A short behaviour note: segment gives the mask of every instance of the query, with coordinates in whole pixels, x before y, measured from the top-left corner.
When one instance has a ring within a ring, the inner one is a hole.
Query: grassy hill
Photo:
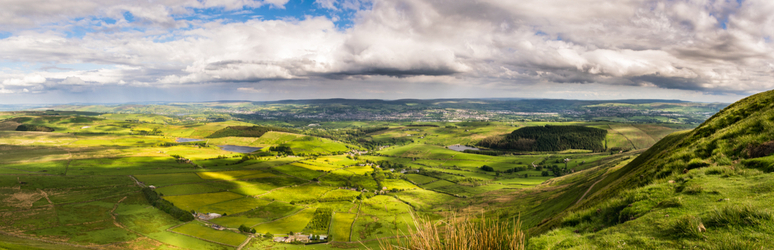
[[[694,248],[707,249],[769,249],[774,247],[770,237],[774,232],[774,222],[770,206],[774,200],[774,152],[774,93],[770,91],[746,98],[724,109],[693,130],[671,134],[624,166],[607,170],[589,190],[583,200],[531,229],[534,236],[529,242],[533,249],[598,249],[621,248],[662,249]]]

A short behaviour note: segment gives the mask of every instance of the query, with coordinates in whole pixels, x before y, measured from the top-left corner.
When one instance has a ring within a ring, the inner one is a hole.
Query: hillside
[[[531,247],[535,249],[639,248],[646,249],[668,249],[689,248],[712,249],[771,249],[774,245],[770,240],[774,230],[770,204],[774,203],[774,161],[774,108],[774,92],[770,91],[745,98],[719,112],[692,131],[673,133],[665,138],[620,169],[610,168],[598,180],[581,201],[532,229]]]

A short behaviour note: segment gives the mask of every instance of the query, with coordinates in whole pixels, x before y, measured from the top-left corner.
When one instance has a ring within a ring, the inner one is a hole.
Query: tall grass
[[[772,213],[765,210],[758,209],[749,204],[743,204],[741,205],[731,205],[727,206],[722,209],[715,209],[710,215],[708,221],[708,226],[714,227],[735,226],[754,226],[766,223],[772,220]]]
[[[701,237],[704,230],[706,230],[700,218],[695,216],[690,215],[686,215],[681,217],[671,224],[671,228],[667,229],[666,232],[671,235],[679,238],[688,237]]]
[[[473,217],[467,216],[457,217],[453,214],[447,216],[444,220],[435,222],[427,219],[418,218],[412,214],[415,228],[409,227],[407,234],[403,235],[394,243],[387,241],[380,241],[380,250],[437,250],[492,250],[509,249],[524,250],[526,243],[526,237],[521,228],[520,218],[512,222],[498,218],[486,218],[483,214],[479,217]]]

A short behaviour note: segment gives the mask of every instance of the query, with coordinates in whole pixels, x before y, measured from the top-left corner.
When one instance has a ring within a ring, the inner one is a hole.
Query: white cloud
[[[20,1],[0,10],[0,29],[16,30],[11,37],[0,40],[0,60],[17,62],[66,64],[79,63],[105,65],[104,69],[0,74],[3,85],[16,92],[18,87],[69,88],[92,85],[164,86],[188,84],[237,83],[270,80],[333,81],[339,84],[373,78],[394,77],[413,84],[446,84],[475,83],[484,85],[494,82],[517,85],[553,83],[587,83],[705,91],[709,93],[748,93],[774,88],[773,74],[774,52],[770,38],[774,33],[774,5],[771,1],[749,0],[738,4],[733,1],[653,1],[647,0],[598,2],[590,0],[457,1],[402,0],[358,1],[315,0],[322,9],[358,9],[352,28],[342,29],[328,18],[308,16],[300,19],[263,20],[259,19],[237,22],[175,20],[175,15],[190,14],[192,8],[214,7],[229,10],[270,5],[275,9],[283,8],[289,1],[212,0],[208,1],[164,0],[128,5],[121,1],[80,1],[69,8],[56,8],[62,4],[55,1]],[[89,33],[81,38],[69,38],[59,32],[42,29],[22,29],[84,16],[106,16],[121,19],[128,10],[138,23],[117,22],[112,32]],[[142,31],[119,28],[145,25]],[[241,92],[250,91],[245,88],[236,88]]]
[[[239,87],[241,88],[237,88],[238,93],[239,92],[246,93],[267,93],[267,91],[263,89],[256,89],[252,87]]]
[[[39,75],[30,75],[28,76],[24,76],[24,77],[20,79],[16,78],[8,79],[2,81],[2,84],[6,86],[31,86],[35,84],[38,84],[46,82],[46,78]]]

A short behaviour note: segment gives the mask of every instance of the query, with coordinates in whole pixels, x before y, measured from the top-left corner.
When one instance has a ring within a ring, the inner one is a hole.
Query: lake
[[[200,139],[183,138],[177,138],[176,141],[178,143],[195,142],[200,141],[204,141]]]
[[[245,146],[225,145],[220,145],[217,147],[219,147],[223,150],[232,152],[243,153],[249,153],[262,149],[262,147],[251,147]]]
[[[447,147],[447,148],[455,151],[461,152],[465,150],[480,150],[480,149],[473,147],[471,147],[463,145],[452,145]]]

